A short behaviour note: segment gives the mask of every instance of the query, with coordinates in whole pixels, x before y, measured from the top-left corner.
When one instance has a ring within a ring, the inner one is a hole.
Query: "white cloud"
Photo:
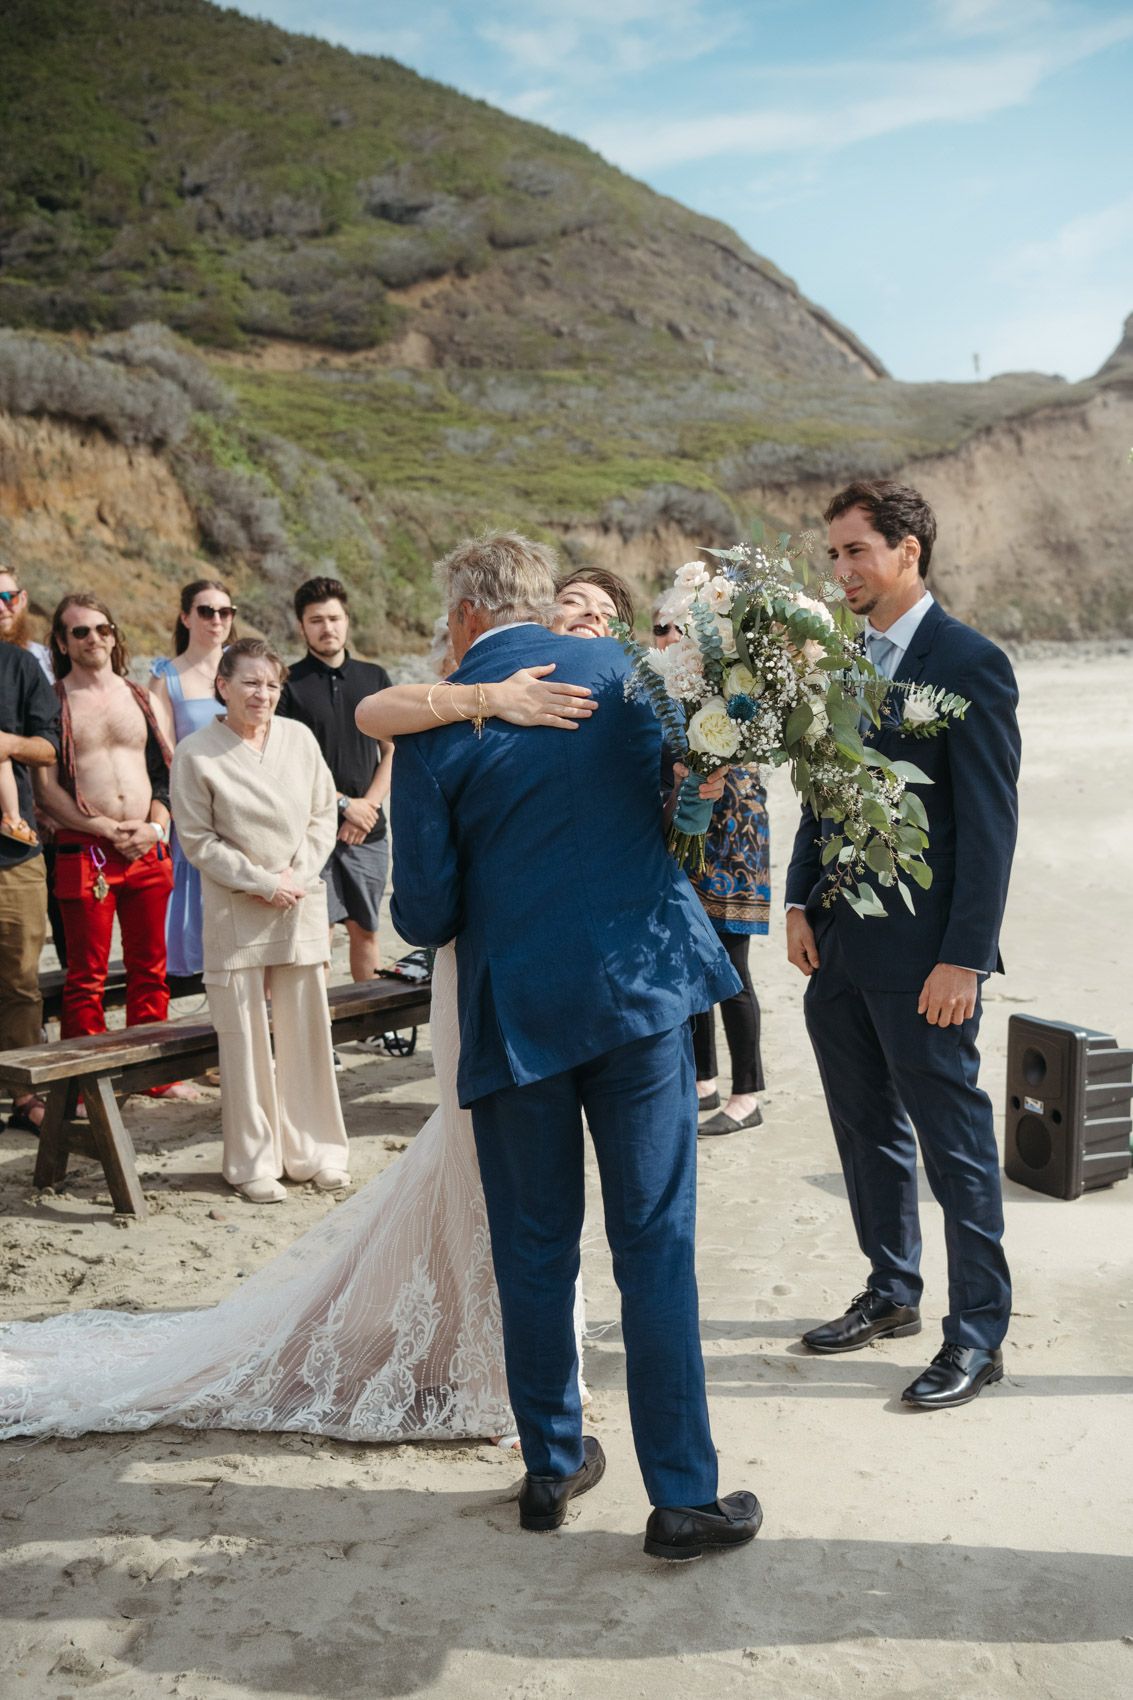
[[[741,16],[730,8],[710,7],[700,0],[601,0],[529,0],[511,10],[497,6],[491,19],[476,25],[479,38],[506,55],[522,71],[540,75],[554,71],[564,86],[589,86],[621,75],[638,75],[663,64],[704,58],[721,48],[742,26]]]
[[[764,83],[796,87],[797,97],[788,104],[645,124],[635,121],[600,121],[585,128],[585,140],[611,160],[629,171],[645,172],[721,156],[757,156],[808,151],[834,153],[854,143],[935,122],[968,123],[1026,103],[1048,76],[1133,37],[1133,12],[1105,23],[1049,37],[1032,47],[1005,47],[986,53],[899,59],[856,64],[787,67],[765,72]]]
[[[1103,208],[1081,214],[1066,222],[1050,236],[1020,245],[1003,256],[995,274],[1004,281],[1053,280],[1068,284],[1090,272],[1124,250],[1127,258],[1123,269],[1130,280],[1127,289],[1133,305],[1133,267],[1128,262],[1133,256],[1133,198],[1131,194]]]

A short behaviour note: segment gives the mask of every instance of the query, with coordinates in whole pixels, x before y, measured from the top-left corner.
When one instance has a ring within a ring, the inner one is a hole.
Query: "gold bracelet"
[[[441,724],[451,724],[437,710],[432,701],[433,693],[443,681],[437,681],[429,687],[426,698],[426,704],[433,715]]]
[[[476,710],[472,717],[472,721],[477,738],[482,738],[483,731],[488,715],[484,685],[478,682],[476,686]]]

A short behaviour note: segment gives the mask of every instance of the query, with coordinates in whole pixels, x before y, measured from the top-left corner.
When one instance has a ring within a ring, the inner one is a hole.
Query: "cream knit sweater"
[[[270,965],[323,963],[328,957],[327,890],[319,875],[336,841],[338,824],[335,783],[310,730],[296,720],[273,718],[263,752],[257,752],[218,718],[177,744],[171,771],[171,810],[182,852],[201,875],[203,899],[203,956],[206,975],[226,970]],[[308,894],[289,911],[268,906],[281,872],[289,866]]]

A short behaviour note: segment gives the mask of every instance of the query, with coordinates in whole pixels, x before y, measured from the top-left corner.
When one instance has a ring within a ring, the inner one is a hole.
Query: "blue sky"
[[[494,105],[577,137],[649,185],[727,223],[860,336],[901,379],[962,379],[1009,370],[1035,369],[1085,377],[1111,353],[1133,301],[1133,5],[1098,0],[552,0],[243,0],[238,9],[367,53],[385,54]]]

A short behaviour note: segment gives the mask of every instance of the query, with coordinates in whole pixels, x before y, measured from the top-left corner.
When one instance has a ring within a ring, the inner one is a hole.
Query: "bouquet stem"
[[[674,824],[669,830],[667,840],[668,847],[678,865],[691,875],[698,875],[704,872],[706,864],[705,857],[705,834],[691,834],[681,830]]]

